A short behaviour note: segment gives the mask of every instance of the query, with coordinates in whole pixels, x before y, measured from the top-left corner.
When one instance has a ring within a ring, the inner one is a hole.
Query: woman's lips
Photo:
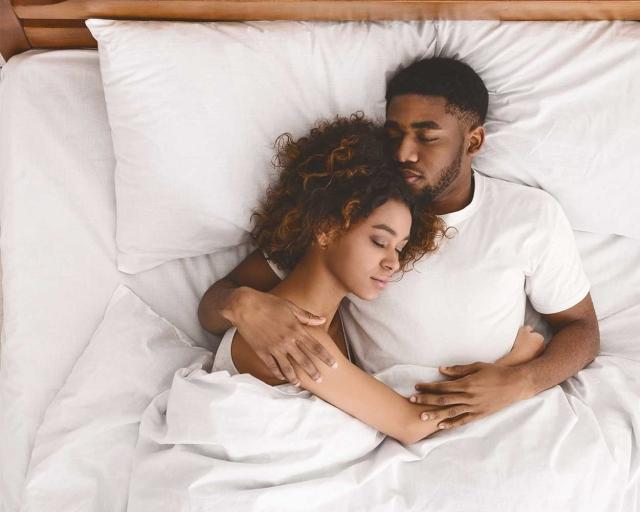
[[[388,282],[385,280],[380,279],[373,277],[370,278],[375,281],[375,283],[378,287],[382,289],[385,288]]]

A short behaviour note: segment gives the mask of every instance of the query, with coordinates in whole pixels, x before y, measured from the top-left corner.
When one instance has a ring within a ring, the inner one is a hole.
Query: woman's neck
[[[340,304],[347,292],[329,271],[323,263],[321,257],[312,250],[304,256],[288,276],[269,292],[290,301],[299,307],[317,316],[325,317],[326,321],[321,327],[327,331]]]

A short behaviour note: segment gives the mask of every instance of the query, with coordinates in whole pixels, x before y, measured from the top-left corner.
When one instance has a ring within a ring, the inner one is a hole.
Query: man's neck
[[[442,215],[460,211],[470,204],[473,198],[475,186],[473,172],[470,168],[467,173],[461,173],[448,190],[441,196],[433,200],[432,205],[433,211],[438,215]]]

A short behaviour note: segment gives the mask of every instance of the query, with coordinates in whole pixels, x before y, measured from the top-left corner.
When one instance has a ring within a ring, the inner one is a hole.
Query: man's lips
[[[407,183],[413,183],[421,179],[422,175],[418,172],[406,168],[401,170],[401,172],[404,178]]]

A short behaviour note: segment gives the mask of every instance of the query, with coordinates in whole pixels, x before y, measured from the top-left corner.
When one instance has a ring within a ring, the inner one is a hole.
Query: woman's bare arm
[[[333,356],[338,364],[338,368],[330,368],[319,364],[322,379],[319,383],[308,377],[293,360],[292,363],[300,379],[301,386],[333,405],[373,427],[405,444],[410,444],[418,441],[438,430],[438,423],[444,419],[464,413],[464,405],[448,411],[447,416],[437,407],[411,403],[409,400],[359,368],[347,359],[327,333],[320,329],[314,329],[314,336]],[[271,386],[287,382],[275,379],[241,336],[237,332],[232,342],[231,353],[235,365],[240,373],[249,373]],[[519,330],[512,351],[496,363],[504,365],[517,365],[534,358],[542,352],[544,346],[543,337],[534,331],[527,325]],[[423,413],[429,415],[427,420],[420,419]]]
[[[414,443],[437,430],[437,422],[443,418],[432,417],[427,420],[420,419],[420,413],[433,409],[428,406],[410,403],[407,398],[399,394],[349,361],[339,349],[327,333],[317,328],[313,332],[315,338],[324,345],[338,363],[337,368],[331,368],[317,363],[321,376],[321,382],[316,382],[303,372],[295,361],[291,361],[299,378],[301,386],[324,400],[382,432],[406,444]],[[231,353],[234,364],[240,373],[249,373],[271,386],[287,382],[272,378],[271,373],[255,354],[243,338],[236,332],[231,347]],[[308,354],[316,361],[315,355]]]

